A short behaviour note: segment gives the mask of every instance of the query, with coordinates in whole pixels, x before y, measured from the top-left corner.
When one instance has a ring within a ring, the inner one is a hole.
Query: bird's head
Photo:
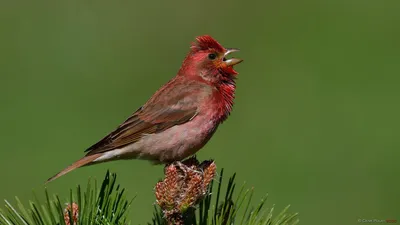
[[[238,64],[243,61],[242,59],[232,58],[227,58],[229,54],[235,52],[239,51],[239,49],[233,48],[225,48],[209,35],[197,36],[195,43],[194,41],[192,44],[191,49],[188,55],[184,61],[181,69],[179,74],[187,76],[195,76],[207,82],[214,83],[218,83],[222,82],[226,80],[232,80],[238,74],[233,68],[233,66]]]

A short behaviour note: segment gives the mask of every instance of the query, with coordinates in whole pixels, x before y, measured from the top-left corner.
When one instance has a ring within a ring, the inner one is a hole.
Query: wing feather
[[[202,96],[197,93],[203,89],[204,89],[204,84],[192,85],[192,91],[186,90],[185,86],[178,85],[174,88],[167,88],[172,83],[170,82],[158,92],[142,107],[141,107],[135,112],[123,123],[113,131],[98,142],[86,150],[87,155],[91,155],[112,150],[118,148],[137,142],[143,135],[157,133],[177,125],[185,123],[193,119],[198,114],[198,102]]]

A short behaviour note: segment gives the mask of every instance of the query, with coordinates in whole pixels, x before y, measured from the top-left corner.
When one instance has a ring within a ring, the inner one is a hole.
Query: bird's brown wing
[[[184,87],[179,87],[172,89],[167,88],[159,92],[148,101],[144,106],[140,108],[115,130],[98,142],[86,150],[88,156],[89,155],[104,152],[125,146],[133,143],[139,140],[143,135],[161,132],[173,126],[185,123],[194,118],[197,114],[197,106],[196,97],[189,98],[195,94],[185,91]]]

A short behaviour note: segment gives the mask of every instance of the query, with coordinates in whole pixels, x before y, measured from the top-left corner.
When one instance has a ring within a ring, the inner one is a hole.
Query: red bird
[[[82,158],[49,179],[49,182],[79,167],[109,161],[123,159],[143,159],[152,161],[156,163],[169,163],[183,159],[192,155],[205,145],[215,132],[217,128],[228,116],[232,109],[235,91],[235,80],[237,73],[232,67],[243,60],[235,58],[227,59],[226,55],[239,50],[232,48],[223,48],[212,36],[205,35],[197,37],[176,76],[162,87],[141,107],[117,128],[97,143],[86,150],[87,154]]]

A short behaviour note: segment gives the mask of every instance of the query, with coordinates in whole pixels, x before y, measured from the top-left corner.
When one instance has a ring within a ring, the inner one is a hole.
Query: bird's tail
[[[45,184],[46,184],[68,173],[72,171],[73,170],[86,165],[90,165],[95,159],[99,158],[102,154],[101,153],[99,154],[88,155],[75,162],[71,165],[66,168],[60,172],[48,179]]]

